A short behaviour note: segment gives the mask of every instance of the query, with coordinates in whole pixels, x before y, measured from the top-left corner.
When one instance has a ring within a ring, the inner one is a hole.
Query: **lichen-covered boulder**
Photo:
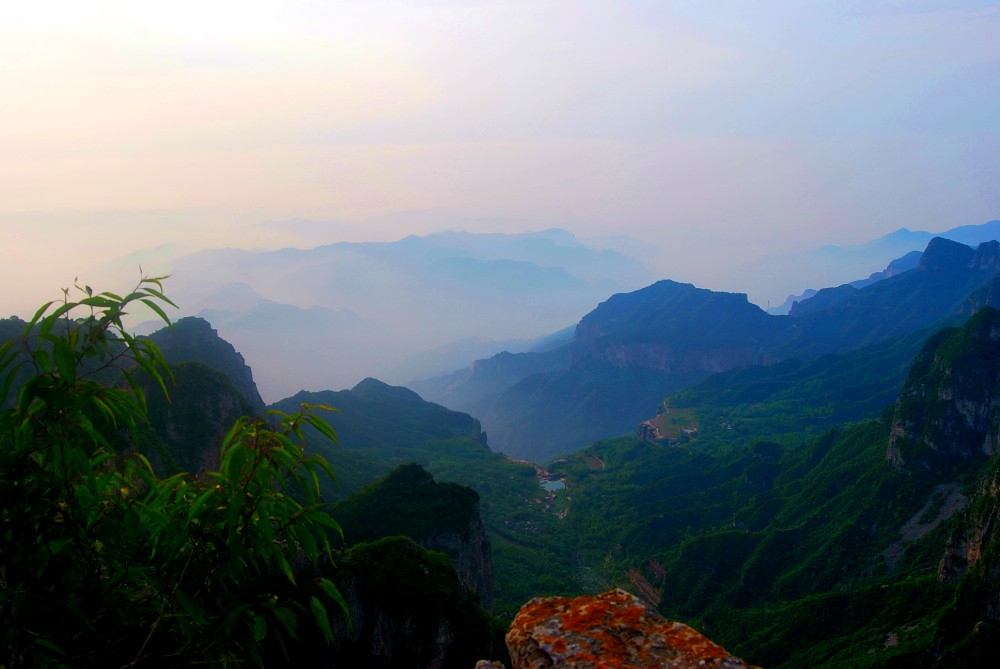
[[[569,598],[557,597],[535,598],[523,607],[515,618],[506,638],[514,669],[559,669],[662,668],[683,669],[687,668],[750,669],[750,665],[730,654],[703,635],[684,624],[665,619],[632,594],[619,588],[596,596]]]

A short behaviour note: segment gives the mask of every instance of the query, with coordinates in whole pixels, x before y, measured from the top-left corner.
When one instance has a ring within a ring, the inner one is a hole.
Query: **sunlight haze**
[[[625,234],[648,245],[647,265],[667,277],[715,289],[745,292],[760,305],[815,284],[814,279],[761,269],[767,257],[825,246],[864,243],[902,227],[933,232],[998,217],[1000,13],[995,2],[789,2],[409,1],[387,2],[49,2],[7,3],[0,13],[0,93],[0,228],[8,240],[2,278],[4,307],[21,311],[79,276],[117,262],[137,274],[132,252],[174,243],[184,248],[305,246],[347,239],[389,240],[446,229],[495,232],[563,227],[582,238]],[[330,223],[330,234],[304,239],[259,225],[291,218]]]

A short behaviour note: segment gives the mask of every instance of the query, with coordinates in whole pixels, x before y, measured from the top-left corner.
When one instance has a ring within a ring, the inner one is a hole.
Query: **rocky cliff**
[[[571,366],[584,366],[598,360],[618,367],[636,367],[659,370],[668,375],[716,372],[747,364],[769,362],[763,347],[781,327],[781,322],[747,301],[747,295],[715,292],[671,281],[660,281],[642,290],[613,296],[584,317],[577,326]]]
[[[1000,463],[995,463],[990,472],[981,480],[974,495],[970,508],[965,512],[959,527],[951,536],[947,544],[939,566],[938,577],[941,582],[957,583],[973,569],[985,556],[997,552],[997,524],[1000,519]],[[992,604],[986,615],[995,618],[1000,618],[1000,601]]]
[[[514,669],[600,669],[614,667],[626,667],[634,669],[657,669],[665,667],[680,669],[708,668],[731,669],[753,669],[750,665],[732,655],[695,630],[682,623],[667,620],[630,593],[617,589],[596,596],[536,598],[521,608],[505,637]]]
[[[165,397],[157,384],[145,374],[139,375],[138,379],[147,397],[147,411],[151,432],[148,441],[154,445],[155,452],[149,454],[153,463],[163,471],[181,470],[196,473],[218,468],[220,447],[226,434],[239,417],[255,413],[254,409],[239,389],[220,371],[198,362],[184,362],[171,365],[173,381],[167,380],[169,399]]]
[[[389,537],[360,544],[341,554],[332,575],[344,595],[350,614],[350,622],[340,618],[336,623],[337,648],[321,666],[423,669],[467,669],[483,654],[503,657],[501,628],[460,582],[446,555],[425,548],[404,537]],[[307,656],[315,657],[313,650],[305,650]]]
[[[887,457],[894,467],[925,470],[954,466],[957,462],[995,454],[1000,440],[997,410],[1000,404],[1000,312],[988,307],[969,320],[965,327],[943,330],[929,340],[917,358],[896,404]]]
[[[938,570],[939,582],[955,585],[955,599],[939,618],[932,654],[941,658],[939,666],[991,666],[995,663],[997,650],[1000,646],[1000,535],[997,531],[997,524],[1000,519],[1000,460],[994,459],[972,496],[971,502],[961,516],[945,548]]]
[[[411,464],[398,467],[385,477],[346,500],[334,506],[331,512],[342,526],[346,543],[352,544],[370,541],[384,537],[404,534],[426,548],[443,552],[451,558],[463,587],[475,593],[485,609],[492,609],[494,602],[494,570],[490,545],[479,512],[479,494],[470,488],[451,483],[439,483],[419,465]]]
[[[149,336],[160,348],[166,360],[172,364],[180,362],[199,362],[219,371],[226,376],[245,398],[254,415],[262,415],[265,405],[254,382],[252,371],[240,353],[228,342],[220,337],[217,331],[206,320],[195,317],[186,317],[178,320],[170,327],[156,331]]]
[[[425,537],[421,543],[429,549],[443,552],[451,557],[461,583],[477,595],[484,608],[492,611],[495,603],[495,576],[490,544],[477,505],[475,517],[460,531],[450,530],[443,530]]]
[[[886,458],[896,468],[920,480],[936,483],[938,491],[950,485],[957,494],[965,481],[969,496],[951,496],[963,502],[961,511],[955,516],[937,570],[938,582],[955,586],[954,600],[943,610],[937,624],[934,646],[924,656],[937,658],[933,666],[973,666],[993,653],[1000,640],[1000,535],[996,532],[1000,515],[1000,460],[997,455],[1000,438],[1000,311],[987,307],[971,318],[963,328],[947,328],[930,339],[916,360],[895,407]],[[990,265],[996,259],[995,247],[983,245],[975,256],[963,255],[964,262]],[[969,478],[978,482],[969,487]]]

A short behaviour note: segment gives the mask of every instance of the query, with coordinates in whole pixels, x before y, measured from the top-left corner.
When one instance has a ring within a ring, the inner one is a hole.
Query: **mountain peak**
[[[350,391],[353,395],[364,398],[373,400],[380,399],[392,399],[396,401],[415,402],[422,403],[423,401],[418,394],[407,388],[400,386],[393,386],[372,377],[367,377],[354,386]]]
[[[963,244],[940,237],[934,237],[928,243],[919,264],[920,269],[933,270],[938,270],[955,268],[967,266],[972,260],[975,254],[973,249]]]
[[[191,316],[179,319],[169,327],[165,327],[151,334],[149,338],[159,346],[165,359],[170,363],[189,362],[200,362],[223,373],[241,393],[256,413],[263,412],[264,404],[253,378],[253,373],[243,357],[231,343],[220,337],[216,329],[206,320],[199,317]]]

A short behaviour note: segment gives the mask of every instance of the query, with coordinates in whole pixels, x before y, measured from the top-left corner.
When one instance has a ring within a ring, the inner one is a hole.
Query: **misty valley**
[[[858,254],[884,252],[870,275],[842,285],[812,288],[767,311],[742,294],[719,292],[658,276],[622,247],[591,245],[562,230],[517,234],[441,233],[383,243],[349,243],[275,251],[207,250],[175,258],[170,278],[144,277],[134,290],[81,284],[33,315],[0,319],[0,623],[0,667],[290,666],[315,667],[959,667],[994,666],[1000,639],[1000,307],[1000,220],[853,249]],[[685,643],[661,641],[670,621],[684,622]]]

